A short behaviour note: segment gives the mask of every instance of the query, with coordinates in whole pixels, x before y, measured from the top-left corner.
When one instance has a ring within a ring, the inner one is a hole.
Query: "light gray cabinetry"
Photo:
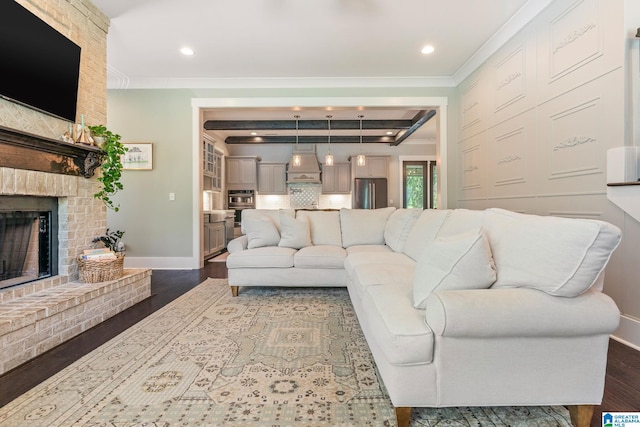
[[[347,163],[338,163],[332,166],[324,165],[322,171],[322,190],[323,194],[347,194],[351,192],[351,164]]]
[[[264,195],[270,194],[275,195],[282,195],[287,194],[286,179],[286,164],[280,163],[261,163],[258,167],[258,193]]]
[[[258,157],[242,157],[230,156],[226,158],[227,172],[226,176],[227,180],[226,184],[229,190],[257,190],[257,167]]]
[[[388,178],[388,170],[389,156],[366,156],[365,166],[358,166],[355,157],[352,158],[352,165],[354,173],[354,178]]]
[[[215,148],[214,142],[206,139],[202,143],[203,151],[203,189],[209,191],[221,191],[222,185],[222,164],[223,158],[222,153],[218,152]]]
[[[223,250],[226,246],[225,235],[225,221],[218,221],[216,222],[204,222],[204,256],[207,257],[215,254]]]

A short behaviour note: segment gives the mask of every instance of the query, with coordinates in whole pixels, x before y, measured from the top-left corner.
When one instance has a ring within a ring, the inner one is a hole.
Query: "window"
[[[437,170],[435,161],[403,161],[403,193],[404,197],[403,204],[403,208],[418,208],[422,209],[433,208],[437,208]]]

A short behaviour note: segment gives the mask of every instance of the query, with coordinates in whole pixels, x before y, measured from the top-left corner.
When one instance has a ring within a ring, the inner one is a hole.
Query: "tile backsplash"
[[[298,186],[290,186],[288,195],[257,195],[256,200],[256,208],[263,209],[280,209],[284,208],[305,209],[311,209],[315,208],[322,209],[330,209],[351,208],[351,194],[322,194],[322,187],[318,185],[303,184]]]
[[[289,186],[290,207],[295,209],[308,208],[314,209],[319,207],[319,200],[322,193],[322,185],[294,185],[296,186]]]

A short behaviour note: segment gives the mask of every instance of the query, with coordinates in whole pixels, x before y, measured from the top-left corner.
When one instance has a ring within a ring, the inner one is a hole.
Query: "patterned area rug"
[[[209,279],[175,301],[158,311],[9,404],[0,409],[0,426],[112,426],[117,427],[172,426],[395,426],[395,414],[376,372],[374,364],[350,303],[346,288],[305,289],[243,288],[239,296],[232,299],[226,280]],[[411,426],[570,426],[568,411],[562,407],[530,408],[470,408],[414,409]]]

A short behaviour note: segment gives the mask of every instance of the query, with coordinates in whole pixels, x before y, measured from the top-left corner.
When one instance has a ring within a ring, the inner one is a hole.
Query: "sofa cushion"
[[[443,223],[450,213],[450,210],[444,210],[426,209],[421,214],[411,231],[404,245],[403,252],[414,260],[417,260],[426,242],[434,239]]]
[[[395,211],[396,207],[386,207],[388,208],[370,209],[352,209],[342,208],[340,211],[340,221],[342,236],[342,246],[348,247],[356,245],[377,245],[385,243],[384,236],[385,225],[390,215]]]
[[[342,246],[339,211],[310,211],[298,210],[296,216],[299,219],[305,218],[310,225],[311,239],[313,245],[327,245]]]
[[[404,254],[388,251],[390,252],[358,252],[348,255],[344,263],[344,268],[346,269],[348,276],[354,274],[356,268],[362,266],[386,265],[390,264],[400,266],[414,266],[416,262]]]
[[[244,221],[245,225],[246,233],[248,237],[248,247],[249,249],[267,246],[277,246],[280,240],[280,235],[273,221],[268,216],[251,216]]]
[[[485,228],[496,264],[498,277],[492,288],[527,287],[537,289],[556,296],[572,297],[582,293],[595,283],[621,239],[621,231],[617,227],[602,221],[565,218],[522,214],[499,209],[488,209],[485,214]]]
[[[280,214],[280,224],[281,228],[280,239],[278,246],[299,249],[311,245],[311,241],[309,223],[304,219],[296,219],[282,212]]]
[[[482,233],[477,233],[436,239],[426,244],[417,262],[413,283],[413,305],[417,308],[426,308],[426,300],[433,292],[447,290],[480,289],[487,289],[495,282],[496,278],[495,266],[487,240]]]
[[[295,209],[245,209],[241,211],[241,230],[242,234],[247,234],[245,226],[245,218],[264,216],[268,217],[272,220],[279,232],[280,232],[280,214],[281,212],[291,217],[295,216]]]
[[[360,299],[363,293],[371,286],[375,286],[390,283],[406,283],[409,287],[413,286],[413,280],[415,272],[415,263],[412,264],[388,264],[362,265],[353,269],[353,274],[349,275],[349,279],[353,283],[352,287],[357,293]]]
[[[346,250],[348,255],[357,253],[366,252],[394,252],[388,246],[384,245],[356,245],[346,248]]]
[[[344,269],[344,261],[347,255],[347,253],[345,249],[339,246],[325,245],[314,245],[305,247],[299,250],[294,257],[294,266],[298,268],[335,268]]]
[[[425,323],[425,310],[412,309],[412,286],[410,281],[406,282],[392,282],[368,287],[361,297],[361,305],[364,309],[364,321],[368,323],[369,330],[376,331],[376,343],[382,351],[387,361],[392,364],[402,366],[431,363],[433,361],[434,341],[433,333]]]
[[[294,266],[294,259],[295,249],[274,246],[249,249],[243,251],[231,253],[227,258],[226,264],[228,268],[286,268]]]
[[[385,225],[384,236],[385,243],[395,252],[402,252],[406,241],[413,227],[423,211],[423,209],[398,209],[390,215]]]

